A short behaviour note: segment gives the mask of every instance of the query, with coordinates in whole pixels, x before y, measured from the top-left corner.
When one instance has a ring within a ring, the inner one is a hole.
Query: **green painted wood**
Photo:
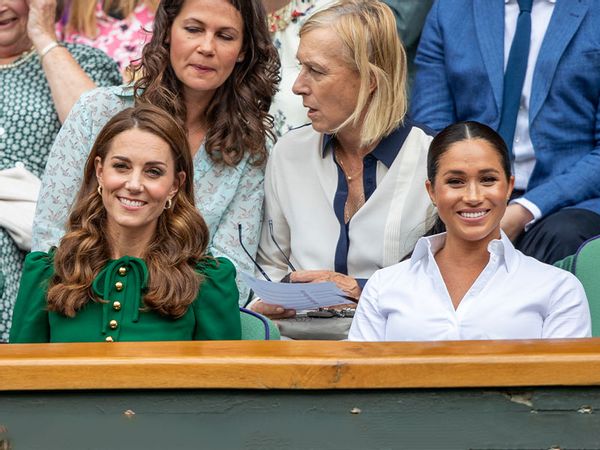
[[[249,449],[317,449],[321,450],[384,449],[550,449],[600,449],[600,387],[545,388],[510,390],[485,389],[308,391],[188,390],[166,391],[108,391],[0,393],[0,441],[13,450],[118,449]],[[136,414],[123,414],[129,410]]]

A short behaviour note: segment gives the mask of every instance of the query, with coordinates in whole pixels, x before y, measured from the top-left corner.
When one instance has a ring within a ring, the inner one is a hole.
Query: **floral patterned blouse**
[[[154,14],[142,1],[128,18],[118,19],[108,16],[102,8],[102,1],[98,1],[96,8],[96,18],[98,30],[97,38],[93,38],[74,32],[67,33],[63,25],[59,24],[57,28],[57,34],[62,41],[84,44],[97,48],[103,51],[116,61],[123,74],[131,62],[140,58],[144,44],[150,40],[154,18]]]
[[[133,89],[126,87],[99,88],[84,94],[74,108],[60,131],[52,148],[43,178],[34,221],[32,251],[48,251],[51,246],[56,246],[64,233],[64,225],[68,217],[69,210],[81,183],[86,160],[97,135],[108,120],[120,111],[134,104]],[[242,225],[244,245],[252,255],[256,255],[262,215],[264,168],[251,165],[247,156],[235,167],[214,163],[201,145],[194,157],[194,184],[196,205],[206,221],[211,237],[209,248],[213,256],[224,256],[231,260],[239,271],[253,273],[253,263],[242,250],[238,236],[238,224]],[[245,303],[250,290],[238,281],[241,305]]]

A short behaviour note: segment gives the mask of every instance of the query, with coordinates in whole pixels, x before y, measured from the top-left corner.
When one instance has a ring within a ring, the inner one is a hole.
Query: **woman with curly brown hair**
[[[269,35],[264,11],[260,2],[251,0],[166,0],[160,3],[156,15],[152,40],[145,47],[134,86],[96,90],[82,97],[63,127],[54,145],[46,168],[34,225],[33,249],[46,251],[60,239],[74,192],[81,179],[80,169],[99,130],[117,112],[135,103],[150,103],[159,107],[183,123],[194,162],[196,204],[208,224],[210,236],[209,246],[213,254],[228,256],[241,271],[252,272],[252,262],[239,251],[238,224],[242,225],[244,240],[252,253],[256,251],[260,229],[263,194],[264,163],[267,155],[265,143],[271,133],[272,119],[268,112],[278,79],[279,61]],[[244,291],[239,299],[243,302],[247,295]]]
[[[214,258],[206,253],[209,235],[205,221],[194,206],[193,165],[185,130],[164,111],[152,105],[143,104],[135,108],[127,108],[112,118],[100,132],[85,165],[83,181],[67,224],[67,230],[58,247],[46,252],[33,252],[27,256],[10,335],[10,342],[62,342],[218,339],[239,339],[241,334],[234,266],[225,258]]]

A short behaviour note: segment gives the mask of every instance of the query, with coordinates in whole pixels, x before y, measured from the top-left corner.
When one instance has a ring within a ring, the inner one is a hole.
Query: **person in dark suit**
[[[500,132],[511,150],[516,191],[502,221],[502,227],[520,250],[545,262],[553,262],[575,252],[581,243],[600,232],[600,35],[600,0],[437,0],[428,16],[416,56],[417,74],[413,88],[411,110],[412,118],[437,130],[457,121],[473,120],[488,124]]]

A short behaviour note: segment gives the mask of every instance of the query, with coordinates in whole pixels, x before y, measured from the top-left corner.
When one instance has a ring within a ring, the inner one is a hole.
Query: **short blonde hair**
[[[389,7],[380,1],[366,0],[340,0],[310,16],[300,29],[300,37],[318,28],[329,28],[336,32],[346,48],[345,57],[350,65],[359,72],[360,86],[356,108],[349,118],[333,132],[335,132],[347,125],[361,126],[361,145],[367,145],[377,142],[388,135],[402,123],[407,111],[407,96],[406,92],[407,66],[406,54],[398,36],[394,15]],[[373,83],[376,87],[371,94]]]

